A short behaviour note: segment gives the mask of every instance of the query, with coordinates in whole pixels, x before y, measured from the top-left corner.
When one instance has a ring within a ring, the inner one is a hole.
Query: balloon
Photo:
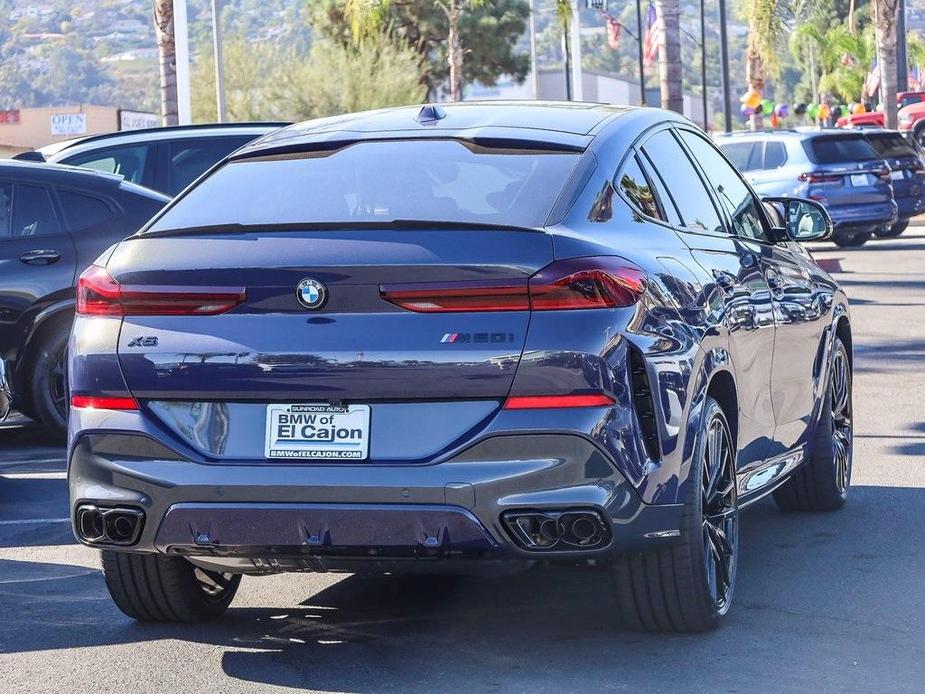
[[[818,114],[819,119],[824,120],[828,119],[831,114],[831,110],[828,104],[820,104]]]
[[[774,114],[780,118],[787,118],[789,115],[789,105],[781,103],[776,105],[774,110]]]
[[[866,110],[866,112],[869,112],[874,110],[873,103],[872,101],[868,100],[863,102],[863,104]]]
[[[810,118],[814,120],[817,118],[819,111],[819,105],[815,103],[810,103],[807,108],[806,113]]]
[[[764,99],[761,103],[762,109],[762,113],[769,115],[773,113],[774,108],[774,104],[772,100],[768,99]]]
[[[864,104],[860,103],[856,103],[858,104],[854,104],[851,113],[858,115],[866,113],[867,110]]]
[[[753,109],[756,115],[763,115],[763,107],[761,103],[760,103]]]
[[[799,103],[794,106],[794,113],[799,116],[804,115],[807,111],[807,104],[802,102]]]
[[[770,118],[770,124],[772,128],[777,128],[781,125],[781,120],[779,116],[773,113]]]
[[[740,110],[742,116],[747,118],[755,114],[755,110],[749,107],[743,103]]]
[[[841,105],[837,105],[831,109],[831,114],[832,118],[836,119],[840,119],[844,113]]]
[[[742,103],[749,108],[756,110],[762,101],[762,97],[759,91],[751,89],[741,97]]]

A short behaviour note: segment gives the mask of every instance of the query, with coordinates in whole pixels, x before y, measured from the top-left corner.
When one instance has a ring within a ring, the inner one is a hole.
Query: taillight
[[[615,404],[614,398],[603,394],[569,394],[564,395],[518,396],[509,396],[503,405],[505,410],[530,409],[567,408],[586,407],[609,407]]]
[[[842,182],[843,178],[841,175],[824,174],[816,173],[803,173],[798,177],[800,181],[811,183],[838,183]]]
[[[450,312],[571,310],[624,307],[634,305],[646,289],[646,276],[643,270],[622,258],[605,256],[568,259],[552,263],[536,273],[526,282],[505,282],[494,284],[463,282],[441,284],[433,283],[380,286],[380,294],[383,299],[408,310],[425,313]]]
[[[146,315],[213,315],[226,312],[243,302],[246,296],[244,288],[212,287],[142,286],[121,285],[102,267],[94,265],[83,272],[78,280],[76,313],[80,315],[113,316]]]
[[[132,396],[100,396],[80,395],[76,394],[71,396],[71,407],[79,409],[103,409],[126,410],[139,410],[137,401]]]

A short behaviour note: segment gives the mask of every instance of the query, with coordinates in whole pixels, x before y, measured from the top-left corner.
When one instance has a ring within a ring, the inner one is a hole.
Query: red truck
[[[884,127],[884,116],[882,112],[872,111],[861,114],[854,114],[841,117],[836,122],[836,127],[845,128]],[[925,101],[925,92],[919,91],[906,91],[897,93],[897,106],[900,110],[899,130],[903,130],[902,114],[906,112],[906,107],[913,105],[922,105]]]

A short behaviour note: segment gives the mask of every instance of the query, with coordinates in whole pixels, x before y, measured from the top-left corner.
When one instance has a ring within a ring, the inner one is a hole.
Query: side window
[[[18,184],[14,187],[11,236],[15,238],[52,235],[61,232],[61,228],[56,216],[51,199],[47,190],[39,186],[23,185]]]
[[[765,225],[763,212],[759,208],[759,203],[738,174],[716,149],[713,145],[702,137],[687,130],[680,130],[680,136],[690,148],[694,156],[705,172],[720,204],[724,207],[730,218],[737,234],[742,237],[764,241],[770,241]]]
[[[646,176],[650,182],[655,192],[657,199],[660,203],[663,215],[672,226],[680,226],[682,222],[672,198],[661,179],[655,171],[651,163],[645,154],[640,152],[638,161]]]
[[[631,156],[626,161],[617,176],[616,184],[637,211],[648,217],[665,221],[661,213],[653,192],[635,156]]]
[[[58,194],[64,214],[69,226],[72,231],[79,231],[100,225],[116,216],[116,214],[106,202],[97,198],[69,191],[60,190]]]
[[[239,136],[235,137],[213,137],[195,141],[188,140],[169,142],[167,146],[168,154],[168,188],[167,193],[172,196],[176,195],[222,158],[252,140],[254,136]]]
[[[764,164],[763,169],[775,169],[784,165],[787,160],[787,156],[786,149],[783,143],[779,142],[766,142],[765,147]]]
[[[12,210],[12,184],[8,183],[0,183],[0,240],[8,238],[11,232]]]
[[[700,176],[680,144],[667,129],[654,134],[644,145],[643,149],[674,200],[682,219],[682,224],[689,228],[713,234],[727,234],[722,220],[713,204]]]
[[[761,143],[749,142],[731,142],[722,144],[722,149],[724,153],[740,171],[748,171],[761,168]]]
[[[68,157],[61,161],[66,164],[78,166],[104,172],[119,174],[123,176],[125,180],[135,183],[143,184],[145,169],[151,151],[148,145],[133,145],[121,147],[113,147]]]

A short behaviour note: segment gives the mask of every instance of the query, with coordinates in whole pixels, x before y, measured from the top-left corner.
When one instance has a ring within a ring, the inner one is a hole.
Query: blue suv
[[[835,223],[834,242],[840,246],[860,246],[876,234],[889,233],[900,220],[891,182],[891,169],[862,132],[837,132],[814,129],[805,129],[767,132],[752,132],[722,136],[716,140],[720,148],[745,176],[760,195],[807,198],[823,203]]]

